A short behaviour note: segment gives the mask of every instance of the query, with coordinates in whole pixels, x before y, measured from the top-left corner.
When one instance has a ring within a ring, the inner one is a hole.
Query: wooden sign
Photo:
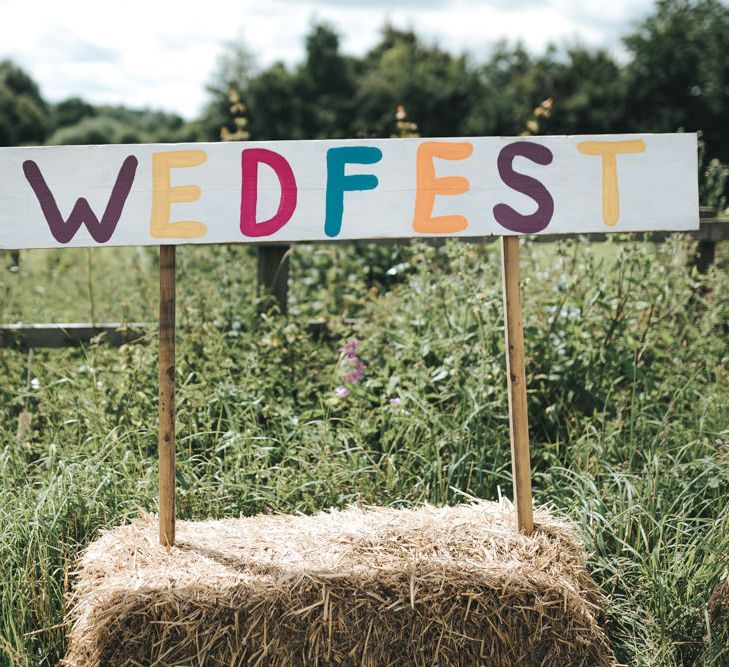
[[[533,528],[522,314],[520,299],[518,235],[698,229],[697,140],[695,133],[662,135],[259,142],[174,145],[123,145],[0,149],[0,248],[70,247],[112,245],[160,245],[159,467],[159,541],[168,547],[175,544],[175,246],[188,243],[277,242],[453,236],[501,236],[508,394],[516,527],[529,535]]]
[[[563,136],[406,139],[41,147],[0,149],[0,248],[252,242],[279,242],[443,236],[476,236],[698,229],[697,150],[696,134]]]

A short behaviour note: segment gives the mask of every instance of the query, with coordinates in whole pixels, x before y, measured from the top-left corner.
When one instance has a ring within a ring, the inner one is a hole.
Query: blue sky
[[[386,21],[403,28],[411,28],[427,40],[457,53],[468,52],[476,59],[485,58],[496,39],[521,40],[531,51],[541,52],[549,41],[559,44],[579,43],[609,49],[621,58],[620,37],[652,10],[653,0],[386,0],[206,0],[198,4],[185,0],[129,0],[113,2],[94,0],[0,0],[0,59],[9,57],[25,67],[39,83],[45,96],[53,102],[76,94],[94,102],[173,110],[189,118],[196,116],[205,101],[204,85],[227,43],[240,40],[254,55],[258,65],[265,66],[279,59],[292,65],[302,57],[304,37],[315,20],[327,21],[341,33],[342,51],[359,56],[376,42],[380,30]]]

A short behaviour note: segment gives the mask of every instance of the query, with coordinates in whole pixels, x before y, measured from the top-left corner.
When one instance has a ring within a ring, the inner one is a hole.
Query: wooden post
[[[275,299],[280,309],[281,313],[285,314],[287,310],[288,282],[289,270],[289,245],[266,245],[257,247],[257,279],[259,293],[264,292],[271,294]]]
[[[519,236],[503,236],[501,240],[507,376],[514,504],[516,509],[518,530],[530,535],[533,529],[533,516],[526,390],[522,312],[520,295]]]
[[[176,489],[175,470],[175,299],[176,265],[175,245],[160,246],[160,310],[159,333],[159,436],[158,441],[159,463],[159,541],[164,546],[173,546],[175,542],[175,493]]]
[[[714,264],[716,256],[716,242],[712,240],[700,240],[697,245],[694,262],[699,273],[703,274],[707,274],[712,265]]]
[[[715,261],[716,255],[716,242],[715,238],[700,238],[698,242],[693,257],[689,260],[689,265],[696,266],[699,273],[706,274]],[[717,207],[700,207],[699,211],[700,221],[716,221],[718,213]]]

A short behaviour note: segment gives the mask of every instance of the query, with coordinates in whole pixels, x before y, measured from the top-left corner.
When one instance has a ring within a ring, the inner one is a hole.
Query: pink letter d
[[[243,149],[241,158],[242,172],[240,228],[242,234],[249,237],[260,237],[272,235],[284,226],[290,219],[296,207],[297,199],[297,186],[293,171],[284,157],[277,153],[266,149]],[[256,218],[258,187],[258,166],[261,162],[266,164],[272,168],[278,177],[281,189],[281,197],[277,212],[268,220],[256,223]]]

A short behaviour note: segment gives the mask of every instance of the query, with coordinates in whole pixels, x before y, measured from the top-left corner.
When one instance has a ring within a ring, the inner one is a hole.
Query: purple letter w
[[[37,164],[31,160],[23,162],[23,171],[39,202],[53,237],[60,243],[67,243],[73,239],[81,224],[85,224],[90,234],[97,243],[105,243],[110,239],[115,230],[134,180],[138,162],[136,156],[128,156],[124,161],[115,183],[105,211],[100,221],[91,208],[86,198],[78,198],[66,222],[62,217],[53,195],[45,181]]]

